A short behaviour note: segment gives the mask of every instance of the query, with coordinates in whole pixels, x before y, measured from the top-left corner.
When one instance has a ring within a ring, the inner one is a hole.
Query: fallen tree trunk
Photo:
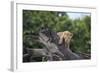
[[[58,43],[59,39],[59,37],[56,32],[53,31],[47,28],[46,29],[42,29],[39,33],[40,37],[42,38],[42,42],[49,50],[52,50],[52,52],[55,51],[57,53],[61,52],[60,53],[64,56],[63,57],[59,56],[64,60],[78,60],[76,59],[80,60],[78,59],[84,59],[78,55],[77,54],[72,52],[70,49],[70,48],[65,47],[65,43],[64,42],[61,44]],[[52,49],[50,48],[51,47],[52,47]],[[48,46],[49,46],[50,46],[49,48]],[[49,44],[48,43],[49,41]],[[52,46],[52,44],[53,44],[53,45]],[[56,46],[53,46],[54,45]],[[58,52],[58,51],[59,51],[59,52]]]

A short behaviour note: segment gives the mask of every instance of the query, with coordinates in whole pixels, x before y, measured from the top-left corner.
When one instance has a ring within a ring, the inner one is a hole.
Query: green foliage
[[[42,25],[43,26],[48,26],[53,30],[57,32],[64,31],[69,31],[73,33],[74,34],[71,42],[71,46],[70,46],[73,51],[76,52],[81,52],[90,54],[91,52],[91,17],[89,16],[84,16],[84,17],[80,19],[76,19],[74,20],[70,19],[66,12],[62,12],[46,11],[37,11],[27,10],[23,10],[23,44],[24,48],[42,48],[43,45],[39,43],[38,44],[35,37],[35,40],[32,36],[33,34],[31,33],[35,33],[36,36],[38,32]],[[26,34],[29,33],[28,35]]]
[[[73,50],[77,52],[81,52],[90,53],[91,51],[91,25],[90,27],[91,23],[90,24],[91,20],[90,16],[86,16],[81,19],[77,19],[73,21],[74,29],[72,29],[72,31],[74,34],[72,45],[73,45]]]

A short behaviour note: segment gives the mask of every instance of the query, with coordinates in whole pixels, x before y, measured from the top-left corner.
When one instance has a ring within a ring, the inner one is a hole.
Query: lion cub
[[[59,32],[56,34],[60,37],[59,44],[62,44],[64,42],[66,47],[69,48],[70,43],[71,39],[73,36],[73,34],[72,33],[68,31],[63,31],[65,32]]]

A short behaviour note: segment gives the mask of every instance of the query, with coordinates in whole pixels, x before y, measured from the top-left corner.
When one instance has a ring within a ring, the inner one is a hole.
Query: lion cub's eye
[[[71,36],[73,36],[72,32],[70,35]]]

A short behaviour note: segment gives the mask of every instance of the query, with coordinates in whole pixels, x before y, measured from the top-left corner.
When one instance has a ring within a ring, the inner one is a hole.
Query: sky
[[[85,16],[90,16],[92,14],[88,13],[86,13],[76,12],[78,13],[74,12],[67,12],[67,13],[69,16],[69,18],[74,19],[81,18]]]

